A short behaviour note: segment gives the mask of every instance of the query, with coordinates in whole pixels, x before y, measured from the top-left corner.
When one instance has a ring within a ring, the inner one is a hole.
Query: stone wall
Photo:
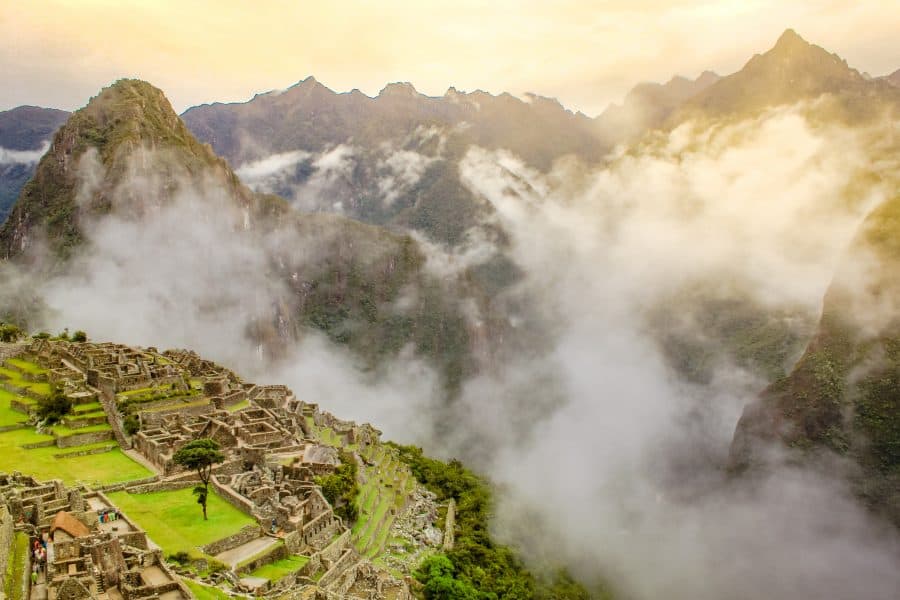
[[[456,507],[455,502],[451,497],[447,509],[443,542],[443,550],[452,550],[455,542],[455,517]]]
[[[56,443],[57,447],[62,448],[85,445],[113,440],[114,436],[112,431],[107,430],[87,433],[74,434],[56,438]]]
[[[26,403],[14,398],[10,400],[10,405],[12,409],[27,415],[31,414],[32,409],[32,405]]]
[[[211,480],[211,484],[223,499],[236,508],[249,515],[254,517],[253,512],[255,506],[251,501],[238,494],[230,488],[219,483],[214,476]]]
[[[120,533],[118,537],[119,540],[122,544],[145,550],[148,549],[148,544],[146,534],[142,531],[134,532]]]
[[[173,405],[171,409],[148,412],[145,409],[140,411],[141,420],[149,427],[157,427],[164,417],[176,413],[184,415],[200,416],[213,413],[216,409],[214,404],[210,403],[205,405],[183,406]],[[170,400],[165,403],[170,403]]]
[[[65,453],[54,454],[53,457],[57,459],[62,459],[62,460],[79,457],[96,454],[102,454],[110,451],[110,447],[101,447],[97,448],[92,448],[80,451]]]
[[[190,487],[194,487],[199,480],[185,479],[173,481],[158,481],[129,487],[127,491],[132,494],[139,494],[164,491],[174,491],[184,489]]]
[[[318,553],[325,562],[332,563],[340,558],[346,549],[351,537],[351,530],[347,530],[324,549]]]
[[[14,520],[5,504],[0,505],[0,590],[5,589],[7,570],[7,565],[13,540],[13,534]]]
[[[167,592],[178,591],[183,591],[177,580],[174,580],[161,585],[135,586],[131,586],[127,584],[120,585],[120,591],[125,600],[135,600],[143,598],[158,598]]]
[[[238,575],[251,572],[260,567],[285,558],[289,555],[285,545],[279,544],[271,548],[260,555],[254,557],[247,562],[239,564],[234,570]]]
[[[105,492],[120,491],[125,489],[143,484],[155,482],[160,480],[158,474],[144,479],[110,484],[108,484],[94,489],[100,492]]]
[[[320,587],[327,587],[336,581],[343,573],[347,569],[359,559],[352,549],[347,549],[341,556],[322,577],[319,582]]]
[[[127,449],[131,447],[123,430],[121,416],[119,413],[115,400],[115,396],[110,385],[100,388],[99,400],[103,408],[113,432],[113,434],[117,442],[123,449]]]
[[[239,532],[201,547],[201,550],[206,554],[214,556],[242,545],[260,537],[264,535],[262,529],[257,525],[249,525],[242,528]]]

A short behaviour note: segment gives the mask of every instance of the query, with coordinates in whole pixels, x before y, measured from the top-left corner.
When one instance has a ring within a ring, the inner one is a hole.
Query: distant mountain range
[[[421,95],[409,84],[390,84],[374,99],[355,91],[337,95],[310,77],[284,91],[258,95],[248,102],[195,106],[178,118],[161,91],[144,82],[123,79],[105,90],[59,128],[0,231],[0,251],[9,261],[28,262],[39,241],[48,243],[54,257],[50,272],[80,254],[85,245],[83,222],[110,213],[140,220],[170,200],[184,185],[212,181],[226,192],[215,209],[245,214],[235,233],[264,240],[288,229],[302,239],[327,239],[321,262],[303,263],[291,247],[271,245],[266,263],[287,291],[268,319],[254,323],[251,336],[274,355],[311,327],[350,347],[371,366],[407,347],[439,367],[450,389],[478,370],[476,356],[516,338],[496,298],[516,278],[515,267],[502,252],[444,281],[425,267],[425,248],[415,235],[447,248],[462,246],[471,230],[480,228],[503,248],[504,232],[489,218],[492,209],[461,180],[459,164],[472,146],[509,151],[535,170],[548,171],[557,160],[572,155],[588,166],[601,165],[615,144],[644,145],[649,130],[672,129],[686,122],[721,123],[755,116],[772,107],[800,103],[812,121],[858,126],[895,122],[900,116],[899,73],[871,79],[850,68],[844,60],[788,30],[768,52],[752,57],[740,71],[722,78],[708,71],[695,80],[676,78],[663,85],[642,84],[596,119],[568,111],[553,99],[450,91],[440,98]],[[674,338],[664,326],[656,331],[667,358],[686,379],[702,381],[705,358],[722,347],[772,384],[740,421],[733,450],[735,468],[754,463],[754,439],[781,439],[804,451],[824,448],[856,458],[865,469],[860,492],[900,522],[900,352],[900,329],[894,304],[900,227],[896,198],[890,198],[862,227],[847,260],[862,246],[874,250],[874,276],[864,285],[837,272],[816,332],[798,364],[787,374],[780,370],[786,356],[807,342],[792,326],[790,315],[773,317],[771,309],[720,293],[712,281],[701,282],[663,307],[651,307],[652,323],[673,323],[673,316],[701,315],[708,328],[696,339]],[[14,152],[35,152],[64,118],[66,113],[26,107],[0,114],[0,145]],[[88,154],[100,175],[86,188],[75,167]],[[477,327],[466,321],[464,299],[475,301],[484,319]],[[885,129],[881,156],[895,156],[900,137]],[[153,193],[122,189],[137,174]],[[887,309],[886,319],[860,326],[862,316]],[[7,197],[25,170],[4,179]],[[866,177],[885,178],[874,170]]]
[[[371,365],[409,345],[435,364],[451,386],[468,372],[469,333],[451,295],[443,293],[443,282],[424,271],[424,257],[413,239],[336,215],[296,212],[278,196],[255,193],[242,184],[224,159],[193,137],[159,89],[138,80],[121,80],[103,90],[54,134],[50,150],[44,155],[0,231],[0,253],[6,259],[27,267],[32,276],[53,277],[91,249],[91,240],[85,229],[112,215],[122,222],[151,222],[155,216],[187,195],[180,208],[199,204],[221,221],[219,229],[259,250],[266,280],[280,282],[278,292],[264,296],[268,303],[261,317],[246,324],[246,335],[270,356],[277,356],[312,327],[354,350]],[[21,306],[4,306],[3,318],[25,322],[38,307],[27,297]],[[229,308],[216,290],[203,303],[208,312]],[[402,294],[414,294],[414,300],[398,305]],[[267,243],[268,239],[293,240],[292,244]],[[306,257],[312,251],[320,258],[311,262]]]
[[[421,95],[408,83],[390,83],[373,99],[357,91],[337,94],[310,77],[285,90],[259,94],[248,102],[200,105],[189,109],[181,116],[190,131],[231,164],[251,188],[280,195],[306,211],[336,212],[365,222],[421,232],[433,240],[454,245],[490,211],[459,181],[458,164],[470,146],[507,150],[537,169],[546,170],[559,158],[571,154],[589,163],[598,163],[615,145],[634,142],[650,129],[674,126],[690,118],[731,116],[837,92],[846,110],[868,111],[868,94],[889,95],[900,82],[900,70],[883,78],[867,78],[847,66],[846,62],[788,30],[768,53],[755,56],[739,72],[723,78],[707,70],[695,80],[677,76],[665,84],[641,83],[595,119],[565,109],[554,99],[528,94],[523,100],[508,94],[496,96],[480,91],[466,93],[450,88],[441,98]],[[21,107],[0,113],[0,148],[17,151],[37,152],[68,115],[60,110]],[[0,222],[36,165],[33,154],[8,154],[0,169]]]

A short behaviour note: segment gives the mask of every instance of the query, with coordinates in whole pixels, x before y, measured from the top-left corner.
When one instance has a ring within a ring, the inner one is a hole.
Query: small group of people
[[[99,513],[98,518],[100,523],[107,523],[118,520],[122,516],[117,509],[112,509]]]
[[[41,539],[35,538],[32,543],[32,555],[33,559],[32,564],[31,581],[33,585],[38,583],[39,574],[47,561],[47,541],[45,537],[39,538]]]

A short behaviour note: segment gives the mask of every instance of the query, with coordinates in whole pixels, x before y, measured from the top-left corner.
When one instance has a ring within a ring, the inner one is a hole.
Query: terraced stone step
[[[82,429],[107,423],[106,414],[101,412],[100,414],[92,414],[75,418],[66,418],[66,426],[73,430],[78,429]]]

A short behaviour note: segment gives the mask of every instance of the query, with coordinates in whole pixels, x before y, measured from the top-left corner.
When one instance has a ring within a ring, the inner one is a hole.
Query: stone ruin
[[[28,570],[37,569],[48,600],[140,600],[147,599],[186,600],[192,597],[189,591],[164,562],[159,549],[151,549],[145,533],[116,509],[104,494],[79,488],[68,488],[58,480],[42,482],[18,473],[0,475],[0,503],[12,518],[0,524],[0,530],[8,528],[28,534],[29,540]],[[11,537],[7,531],[0,531],[0,541],[7,545],[0,553],[8,554]],[[44,549],[45,559],[36,556],[32,549],[35,544]]]
[[[352,445],[360,454],[379,444],[381,432],[372,426],[345,421],[300,400],[286,386],[247,384],[231,371],[186,350],[135,349],[119,344],[34,340],[27,352],[50,372],[50,378],[74,393],[84,393],[100,400],[119,444],[127,451],[137,452],[160,473],[158,482],[133,486],[132,492],[193,486],[197,476],[175,464],[172,456],[192,439],[211,438],[218,442],[227,459],[214,467],[211,484],[222,498],[255,519],[258,525],[203,548],[212,556],[266,535],[282,539],[286,553],[308,556],[310,560],[304,569],[266,588],[238,585],[237,589],[265,595],[292,596],[299,590],[311,598],[338,598],[350,593],[359,598],[411,598],[408,584],[373,566],[352,547],[349,529],[334,512],[314,479],[333,472],[340,462],[336,448],[319,442],[312,429],[330,428],[342,446]],[[59,553],[67,562],[47,566],[53,592],[69,600],[83,597],[144,598],[154,595],[165,599],[190,596],[184,585],[171,587],[170,574],[158,553],[147,550],[146,535],[129,522],[127,533],[97,527],[96,519],[106,497],[98,492],[88,497],[81,490],[62,490],[60,483],[16,485],[22,491],[9,494],[10,512],[17,516],[28,513],[35,532],[62,510],[89,527],[91,534],[60,542]],[[136,417],[141,428],[133,435],[125,435],[122,424],[128,415]]]

